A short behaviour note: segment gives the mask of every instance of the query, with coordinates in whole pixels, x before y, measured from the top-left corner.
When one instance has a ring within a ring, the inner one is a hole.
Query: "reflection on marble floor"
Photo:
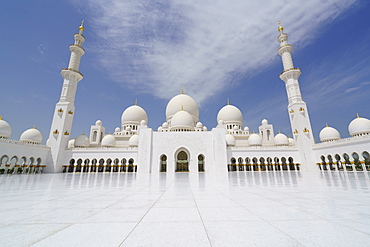
[[[0,230],[2,234],[1,246],[197,246],[369,246],[370,238],[370,181],[368,172],[339,172],[323,171],[315,173],[305,173],[298,171],[273,172],[233,172],[225,174],[193,173],[160,174],[110,173],[0,175]]]

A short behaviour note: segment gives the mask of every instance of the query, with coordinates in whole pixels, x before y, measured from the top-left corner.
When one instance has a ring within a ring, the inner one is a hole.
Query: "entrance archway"
[[[177,154],[176,161],[176,172],[188,172],[189,170],[189,164],[188,155],[185,151],[181,151]]]

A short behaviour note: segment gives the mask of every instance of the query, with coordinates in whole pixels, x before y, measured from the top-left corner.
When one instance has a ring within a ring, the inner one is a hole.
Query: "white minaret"
[[[278,30],[280,34],[277,39],[280,44],[280,48],[278,50],[278,54],[282,57],[282,61],[284,70],[280,75],[280,79],[284,81],[285,83],[288,99],[288,110],[290,118],[291,126],[296,145],[300,152],[302,167],[302,169],[306,169],[315,168],[314,156],[312,146],[314,142],[308,111],[306,104],[303,100],[301,94],[298,80],[301,74],[300,68],[295,68],[293,62],[291,54],[292,50],[292,46],[288,42],[288,35],[284,33],[279,21],[279,26]]]
[[[69,140],[72,126],[75,108],[74,103],[78,82],[83,79],[83,75],[79,71],[80,60],[82,55],[84,55],[84,49],[81,47],[86,38],[82,34],[84,30],[84,20],[79,28],[79,32],[74,35],[75,42],[69,47],[71,54],[68,68],[62,69],[61,74],[64,79],[60,99],[56,105],[48,141],[47,145],[51,147],[51,152],[54,168],[54,172],[61,172],[63,163],[64,161],[63,156]]]

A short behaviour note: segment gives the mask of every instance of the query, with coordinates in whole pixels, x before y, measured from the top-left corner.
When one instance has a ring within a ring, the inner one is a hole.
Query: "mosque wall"
[[[37,167],[42,168],[45,172],[47,166],[52,166],[50,154],[50,148],[43,145],[24,143],[23,142],[0,138],[0,169],[5,169],[5,170],[19,167],[28,168],[32,167],[36,168]]]
[[[153,132],[153,135],[151,145],[152,154],[151,165],[151,172],[161,172],[161,159],[162,155],[166,155],[167,161],[166,172],[172,172],[176,171],[179,152],[183,151],[187,154],[188,166],[189,172],[198,172],[198,161],[199,155],[203,155],[204,169],[205,172],[215,170],[215,156],[214,154],[215,150],[213,144],[213,134],[208,131],[204,132]]]

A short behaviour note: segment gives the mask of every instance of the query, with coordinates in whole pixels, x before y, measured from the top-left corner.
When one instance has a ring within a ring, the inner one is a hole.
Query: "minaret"
[[[292,46],[288,42],[288,35],[283,32],[283,28],[279,22],[278,30],[280,34],[277,39],[280,44],[280,48],[278,50],[278,54],[282,57],[282,61],[284,70],[280,75],[280,79],[284,81],[285,83],[288,99],[288,110],[290,118],[291,126],[296,145],[299,150],[303,167],[311,167],[315,164],[312,146],[314,142],[308,111],[306,104],[303,100],[301,94],[298,80],[301,74],[300,69],[294,67],[292,56],[291,54],[292,50]]]
[[[84,22],[83,20],[78,33],[74,34],[74,44],[70,45],[69,49],[71,53],[68,68],[62,69],[61,74],[64,80],[63,83],[60,99],[56,105],[48,141],[47,145],[51,147],[51,154],[55,172],[59,172],[62,171],[63,159],[64,153],[68,143],[72,126],[75,108],[74,103],[78,82],[83,79],[83,75],[79,72],[79,68],[81,56],[85,53],[82,45],[86,39],[82,34],[84,30]]]

